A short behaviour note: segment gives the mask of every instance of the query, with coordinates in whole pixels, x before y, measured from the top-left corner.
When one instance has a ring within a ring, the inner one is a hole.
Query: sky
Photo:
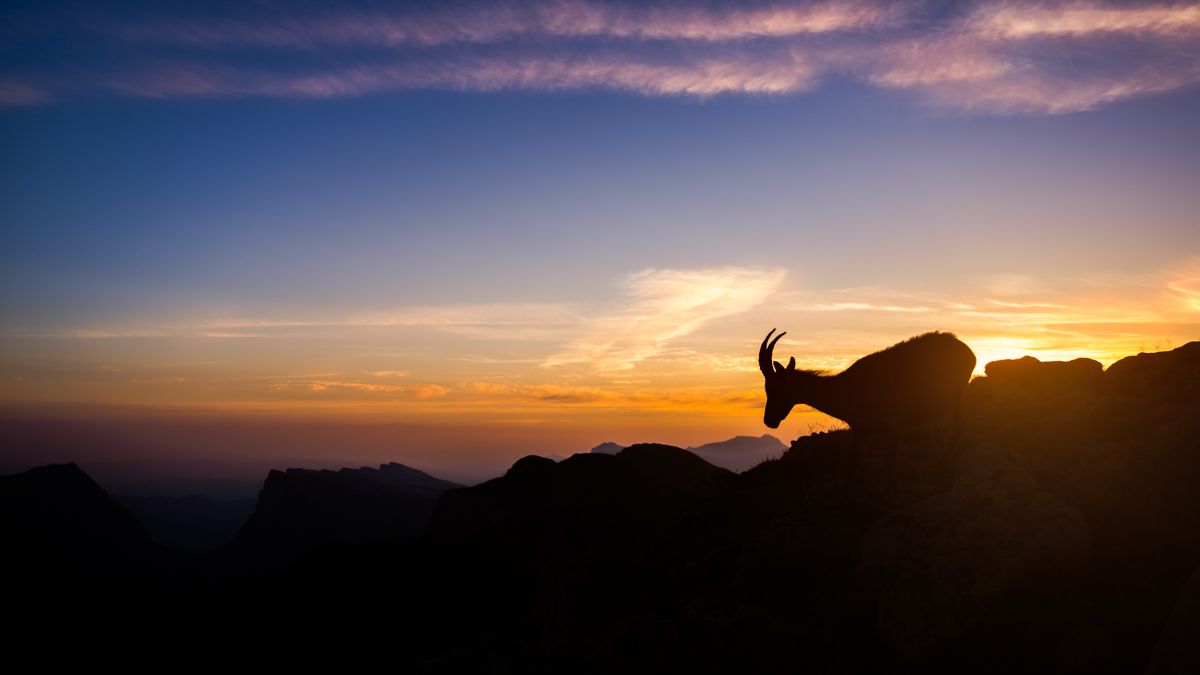
[[[1177,347],[1200,332],[1200,2],[612,2],[564,0],[547,2],[298,3],[6,2],[0,13],[0,423],[5,432],[0,469],[75,459],[94,471],[248,475],[274,465],[337,466],[396,460],[466,481],[494,475],[524,453],[570,454],[604,441],[691,444],[765,432],[756,347],[772,327],[789,332],[776,351],[809,368],[839,370],[861,356],[928,330],[955,331],[985,362],[1029,354],[1043,359],[1094,358],[1107,365],[1128,354]],[[836,422],[800,409],[777,432],[785,441]]]

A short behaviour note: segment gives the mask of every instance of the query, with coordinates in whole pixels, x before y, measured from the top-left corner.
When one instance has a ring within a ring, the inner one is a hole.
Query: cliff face
[[[424,533],[438,499],[445,490],[460,486],[397,463],[388,463],[377,468],[342,469],[338,471],[295,469],[270,472],[261,491],[253,514],[239,532],[230,548],[234,556],[270,564],[282,564],[320,546],[337,543],[361,543],[393,537],[416,536]]]

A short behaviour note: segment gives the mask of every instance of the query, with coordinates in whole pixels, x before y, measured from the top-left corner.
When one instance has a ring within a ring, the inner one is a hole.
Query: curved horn
[[[775,330],[774,327],[767,335],[760,348],[759,357],[759,363],[760,369],[765,376],[769,377],[773,375],[773,365],[772,367],[773,351],[775,345],[786,333],[786,331],[782,332],[771,341],[771,337]]]

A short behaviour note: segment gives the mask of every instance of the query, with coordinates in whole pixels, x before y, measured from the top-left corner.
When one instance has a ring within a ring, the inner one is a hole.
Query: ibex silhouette
[[[959,434],[961,398],[976,363],[976,357],[970,348],[951,333],[933,332],[920,335],[859,359],[843,372],[833,375],[811,370],[798,370],[793,356],[786,367],[771,360],[775,344],[787,333],[781,333],[772,340],[773,329],[763,341],[759,354],[759,365],[764,376],[767,398],[763,423],[775,429],[796,404],[804,404],[846,422],[853,431],[853,449],[861,470],[863,441],[865,435],[892,436],[886,450],[889,495],[895,493],[895,455],[904,431],[921,427],[933,429],[943,447],[943,462],[947,464]],[[951,441],[945,442],[941,427],[946,421],[952,424]]]

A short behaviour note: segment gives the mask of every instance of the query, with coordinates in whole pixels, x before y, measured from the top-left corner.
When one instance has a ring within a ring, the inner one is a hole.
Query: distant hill
[[[446,490],[462,486],[397,463],[388,463],[377,468],[342,469],[338,471],[297,469],[270,472],[259,495],[253,514],[237,534],[228,550],[234,557],[269,564],[286,563],[304,552],[332,543],[360,543],[392,537],[420,535],[425,531],[438,499]]]
[[[611,441],[602,443],[594,447],[590,451],[590,453],[616,455],[626,448],[626,447]]]
[[[711,443],[686,449],[715,465],[740,473],[755,466],[765,460],[779,458],[789,447],[773,435],[765,434],[759,437],[747,436],[736,436],[725,441]]]
[[[728,440],[710,443],[685,449],[690,452],[717,466],[736,472],[744,471],[768,459],[772,459],[780,457],[788,446],[773,436],[766,434],[759,437],[745,436],[736,436]],[[592,448],[591,453],[600,454],[619,454],[625,447],[612,442],[606,442]]]

